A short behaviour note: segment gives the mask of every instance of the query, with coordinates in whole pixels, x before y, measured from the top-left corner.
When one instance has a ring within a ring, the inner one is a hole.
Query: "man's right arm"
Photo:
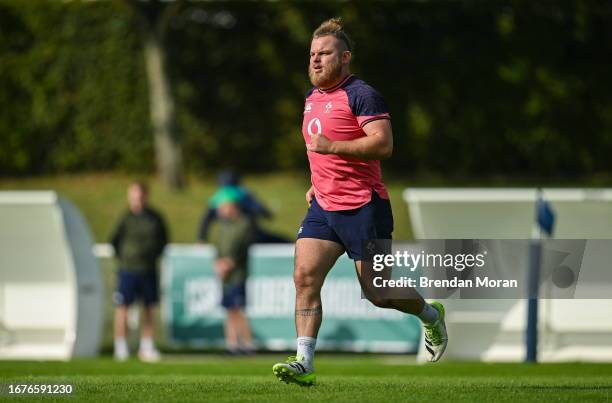
[[[207,242],[208,238],[209,229],[211,224],[216,218],[216,209],[209,207],[204,215],[202,216],[198,232],[198,241],[203,243]]]
[[[338,155],[358,158],[364,160],[382,160],[390,157],[393,150],[393,138],[391,125],[389,119],[379,119],[366,124],[362,129],[366,136],[351,140],[332,141],[323,134],[315,134],[311,136],[311,143],[307,145],[307,150],[322,154],[334,154]]]
[[[339,140],[333,141],[321,133],[313,134],[307,147],[310,151],[322,154],[333,154],[367,160],[382,160],[390,157],[393,150],[393,137],[389,111],[385,101],[380,94],[370,87],[361,85],[348,90],[347,94],[351,110],[355,117],[365,136],[349,140]]]
[[[124,215],[120,220],[115,229],[111,237],[111,244],[113,247],[116,258],[119,256],[120,252],[121,241],[122,241],[125,229],[125,221],[126,217]]]
[[[272,218],[272,213],[260,202],[249,192],[243,189],[244,193],[242,200],[240,201],[240,205],[244,212],[246,212],[249,216],[253,217],[257,217]]]

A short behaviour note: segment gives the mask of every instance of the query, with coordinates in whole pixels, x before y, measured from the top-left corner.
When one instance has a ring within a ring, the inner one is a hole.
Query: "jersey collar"
[[[340,82],[334,86],[326,89],[323,89],[317,88],[317,91],[321,93],[329,93],[334,91],[343,86],[348,80],[354,76],[354,74],[349,74]]]

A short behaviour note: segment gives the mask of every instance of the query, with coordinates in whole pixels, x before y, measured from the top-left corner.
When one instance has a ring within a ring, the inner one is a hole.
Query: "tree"
[[[178,12],[181,6],[180,1],[162,4],[158,1],[143,1],[129,0],[129,3],[136,12],[138,23],[143,40],[145,63],[149,86],[149,98],[151,122],[154,138],[157,169],[163,183],[172,189],[181,189],[184,185],[184,181],[181,143],[176,123],[175,102],[167,67],[166,62],[166,51],[164,43],[169,22]]]

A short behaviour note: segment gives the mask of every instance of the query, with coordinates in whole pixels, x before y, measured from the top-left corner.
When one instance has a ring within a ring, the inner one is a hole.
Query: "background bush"
[[[400,173],[434,173],[464,176],[490,174],[559,177],[591,175],[612,169],[612,76],[612,6],[610,2],[419,2],[257,2],[185,3],[171,21],[165,43],[187,169],[198,174],[229,165],[251,171],[306,168],[306,160],[300,131],[303,96],[309,87],[306,71],[311,31],[324,19],[341,14],[356,44],[353,70],[383,93],[392,111],[396,149],[386,167]],[[153,143],[149,121],[147,87],[141,40],[132,9],[123,1],[77,2],[1,0],[0,11],[0,176],[48,173],[114,170],[148,173],[154,169]]]

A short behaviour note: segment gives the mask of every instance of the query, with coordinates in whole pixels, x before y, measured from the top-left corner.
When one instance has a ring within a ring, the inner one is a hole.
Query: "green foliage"
[[[0,80],[0,133],[3,145],[0,149],[0,172],[16,174],[103,169],[118,167],[129,169],[151,169],[152,143],[148,121],[146,84],[138,36],[134,31],[129,9],[120,3],[103,2],[85,3],[3,1],[0,5],[0,52],[2,56]]]
[[[395,155],[385,165],[398,172],[431,172],[464,176],[490,174],[560,177],[589,175],[612,170],[612,97],[609,90],[612,47],[612,3],[573,1],[546,4],[516,0],[499,2],[187,2],[169,22],[165,41],[186,165],[197,174],[230,165],[247,170],[306,169],[306,160],[300,130],[303,95],[309,88],[306,71],[310,33],[322,20],[341,14],[356,44],[353,70],[383,93],[392,111],[395,140]],[[110,169],[152,171],[153,155],[141,38],[131,8],[122,2],[74,2],[1,0],[0,5],[0,174],[13,174]]]

